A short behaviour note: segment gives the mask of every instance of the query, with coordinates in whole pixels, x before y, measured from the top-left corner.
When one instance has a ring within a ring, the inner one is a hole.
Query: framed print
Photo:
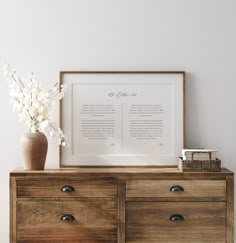
[[[184,146],[184,89],[185,73],[180,71],[176,72],[160,72],[156,71],[144,72],[134,72],[132,71],[120,72],[75,71],[64,71],[60,73],[60,83],[66,85],[68,89],[60,104],[60,119],[61,127],[68,138],[70,144],[69,148],[60,147],[60,167],[103,166],[143,166],[166,165],[176,165],[179,157]]]

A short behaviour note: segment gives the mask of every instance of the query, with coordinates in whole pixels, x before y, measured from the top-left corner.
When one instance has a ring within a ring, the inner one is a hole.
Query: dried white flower
[[[9,64],[5,64],[3,67],[3,76],[9,82],[10,96],[11,100],[10,101],[14,111],[18,112],[18,114],[20,121],[24,121],[32,132],[40,131],[49,133],[50,138],[54,137],[58,137],[58,143],[63,146],[68,146],[67,140],[62,131],[56,124],[49,112],[56,102],[63,98],[67,87],[64,84],[59,87],[58,83],[54,84],[52,88],[47,92],[42,91],[40,85],[38,81],[35,77],[33,73],[30,74],[26,77],[22,78],[13,70]]]

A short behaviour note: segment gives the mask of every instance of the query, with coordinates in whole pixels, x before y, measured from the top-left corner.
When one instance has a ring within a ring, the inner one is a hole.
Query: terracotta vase
[[[38,132],[32,133],[34,132],[29,132],[25,133],[21,140],[21,146],[22,154],[24,162],[24,169],[27,170],[43,170],[45,166],[46,156],[47,154],[48,144],[46,136],[41,132],[36,131]]]

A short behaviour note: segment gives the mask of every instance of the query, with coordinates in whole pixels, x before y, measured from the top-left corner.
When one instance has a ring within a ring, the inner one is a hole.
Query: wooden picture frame
[[[60,84],[65,84],[68,88],[64,98],[60,102],[60,126],[68,138],[70,144],[69,148],[60,147],[60,167],[64,168],[69,167],[94,167],[107,166],[116,167],[170,165],[176,165],[178,162],[178,157],[184,147],[184,121],[185,75],[185,71],[74,71],[60,71]]]

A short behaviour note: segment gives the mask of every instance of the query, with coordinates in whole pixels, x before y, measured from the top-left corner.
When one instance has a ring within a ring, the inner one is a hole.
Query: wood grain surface
[[[46,240],[44,238],[56,240],[78,240],[76,241],[85,240],[97,242],[96,239],[107,241],[116,242],[117,238],[117,203],[113,201],[96,200],[96,201],[71,202],[37,201],[22,201],[17,202],[17,238],[19,241],[28,240]],[[62,221],[61,217],[66,214],[74,215],[75,220],[71,221]]]
[[[115,180],[56,180],[52,180],[46,179],[48,180],[19,180],[17,184],[17,193],[18,197],[58,197],[62,198],[67,197],[65,198],[82,197],[117,197],[117,181]],[[62,192],[61,189],[64,186],[71,186],[76,190],[71,192]]]
[[[168,242],[181,243],[211,243],[215,242],[220,243],[225,243],[226,206],[225,202],[180,202],[176,203],[170,202],[128,202],[126,205],[126,221],[127,225],[126,232],[126,243],[164,243]],[[184,221],[172,221],[168,218],[175,214],[179,214],[184,217]]]
[[[233,243],[234,241],[234,179],[232,176],[228,176],[226,180],[227,184],[227,237],[227,243]]]
[[[226,197],[226,184],[225,180],[127,180],[126,187],[126,197],[140,197],[141,194],[143,198],[144,197],[172,197],[176,198],[176,197],[180,198],[185,197]],[[177,192],[170,191],[171,186],[177,186],[175,185],[183,187],[184,191],[175,191]]]
[[[219,172],[186,172],[182,173],[175,167],[142,167],[137,168],[90,168],[68,169],[58,169],[39,171],[27,171],[20,169],[10,172],[10,243],[210,243],[234,243],[233,227],[234,223],[233,212],[234,192],[234,173],[224,168]],[[70,221],[63,221],[59,218],[64,214],[72,214],[76,220]],[[174,214],[178,214],[184,217],[184,221],[170,221],[169,217]],[[184,192],[170,192],[170,186],[179,185],[184,188]],[[61,192],[61,186],[72,186],[76,190],[72,192]]]

